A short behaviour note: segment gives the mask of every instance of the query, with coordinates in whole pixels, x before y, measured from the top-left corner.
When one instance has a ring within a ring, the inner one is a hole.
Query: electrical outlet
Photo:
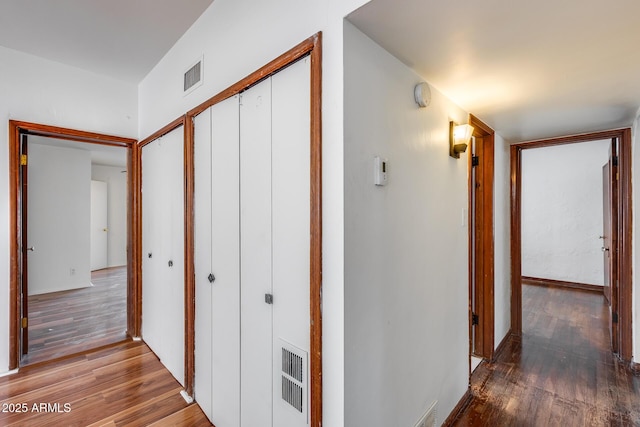
[[[71,276],[75,275],[76,271],[74,268],[71,268],[70,270],[70,274]]]

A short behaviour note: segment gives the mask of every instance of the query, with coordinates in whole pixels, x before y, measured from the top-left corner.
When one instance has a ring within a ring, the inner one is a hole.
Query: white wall
[[[467,390],[469,363],[468,309],[468,231],[464,210],[468,205],[466,153],[458,160],[450,157],[448,151],[448,121],[466,122],[468,114],[432,87],[433,100],[428,108],[420,109],[413,100],[413,88],[422,79],[349,23],[345,23],[345,342],[345,426],[413,426],[434,400],[438,401],[439,423],[444,420]],[[388,158],[388,186],[376,187],[373,183],[373,156]]]
[[[323,424],[332,427],[342,426],[344,422],[343,390],[344,360],[344,341],[343,308],[344,288],[343,233],[343,73],[343,17],[368,0],[319,0],[312,2],[301,2],[297,0],[216,0],[212,4],[139,85],[139,139],[144,138],[205,100],[248,75],[318,31],[323,31],[323,72],[322,76],[323,106],[322,128],[323,142],[323,394]],[[185,98],[181,92],[182,76],[187,67],[204,54],[204,84]]]
[[[510,215],[510,147],[499,134],[495,134],[495,152],[494,159],[495,163],[494,176],[494,339],[495,349],[509,332],[511,327],[511,296]]]
[[[607,162],[610,141],[592,141],[582,143],[523,150],[522,161],[522,275],[532,277],[598,285],[603,285],[604,275],[603,271],[602,240],[598,238],[603,233],[602,166]]]
[[[28,254],[28,295],[34,295],[91,286],[90,259],[90,153],[86,151],[41,144],[29,144],[28,185],[28,246],[32,246],[36,249]]]
[[[127,178],[126,167],[119,167],[99,165],[93,164],[91,168],[91,179],[107,182],[108,216],[107,224],[108,228],[108,248],[107,259],[108,267],[113,267],[127,265],[127,253],[126,249],[127,241]]]
[[[5,48],[0,46],[0,131],[0,170],[8,171],[8,120],[12,119],[113,134],[131,137],[135,137],[137,120],[137,103],[135,86]],[[8,286],[9,280],[8,173],[0,173],[0,224],[4,224],[4,228],[0,233],[4,237],[0,243],[0,295],[5,295],[0,300],[8,302],[9,292]],[[8,304],[0,304],[0,372],[8,369],[9,314]]]

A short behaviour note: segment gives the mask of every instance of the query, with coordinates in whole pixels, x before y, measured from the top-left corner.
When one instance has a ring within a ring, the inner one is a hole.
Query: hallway
[[[528,285],[523,285],[523,343],[509,342],[494,364],[481,363],[472,376],[472,401],[453,425],[458,426],[609,426],[640,426],[640,377],[634,377],[631,371],[610,352],[607,307],[602,296],[596,293]]]

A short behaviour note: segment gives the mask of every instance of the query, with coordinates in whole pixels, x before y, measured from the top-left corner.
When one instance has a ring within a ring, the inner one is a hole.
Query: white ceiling
[[[546,0],[526,1],[500,0],[373,0],[347,17],[352,23],[466,110],[482,119],[510,142],[514,142],[630,126],[640,105],[640,0],[591,0],[571,1]]]
[[[509,141],[519,141],[630,126],[640,104],[640,0],[582,0],[578,2],[551,0],[522,1],[504,0],[373,0],[347,17],[350,21],[466,110],[478,116]],[[137,84],[212,2],[206,0],[0,0],[0,45]]]
[[[137,84],[148,73],[214,0],[0,0],[0,45],[125,81]]]

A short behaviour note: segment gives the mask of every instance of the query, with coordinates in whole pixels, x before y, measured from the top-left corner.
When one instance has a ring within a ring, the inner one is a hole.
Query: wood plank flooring
[[[453,425],[461,426],[640,426],[640,378],[633,375],[630,370],[611,353],[608,326],[608,309],[602,296],[594,293],[556,288],[523,285],[523,335],[521,343],[510,341],[495,363],[482,363],[473,374],[471,382],[472,400]]]
[[[126,315],[127,277],[126,266],[105,269],[92,272],[91,280],[94,286],[79,289],[29,296],[28,306],[29,310],[29,352],[21,360],[22,366],[84,351],[124,340],[126,336]]]
[[[179,393],[182,388],[161,363],[152,351],[142,342],[129,341],[83,355],[60,360],[55,362],[24,367],[18,373],[0,378],[0,426],[26,426],[30,427],[49,426],[71,427],[130,426],[212,426],[196,403],[188,405]]]

